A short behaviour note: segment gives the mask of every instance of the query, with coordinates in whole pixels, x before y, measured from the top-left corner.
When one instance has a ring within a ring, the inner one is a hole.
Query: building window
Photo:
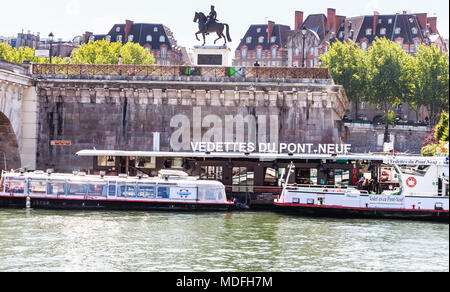
[[[274,37],[271,37],[271,43],[275,43],[276,41],[276,36],[272,36]]]
[[[389,18],[388,21],[389,24],[392,24],[392,18]]]
[[[403,47],[403,44],[401,40],[396,42],[398,43],[397,44],[401,47]]]
[[[366,35],[372,35],[372,30],[373,29],[370,28],[366,29]]]
[[[128,37],[128,41],[131,42],[133,42],[134,36],[133,35],[129,35]]]
[[[158,28],[156,27],[154,27],[154,32],[158,32]]]
[[[261,28],[257,28],[257,33],[260,33],[261,32]]]
[[[380,19],[382,18],[378,19],[378,24],[381,24],[382,23],[382,19]]]
[[[111,36],[109,35],[108,34],[105,38],[106,41],[110,42],[111,40]]]
[[[381,28],[380,31],[380,35],[386,35],[386,28]]]
[[[91,35],[90,37],[89,35],[89,41],[94,42],[95,40],[95,36]]]
[[[418,32],[417,28],[415,27],[414,26],[411,30],[413,34],[417,34]]]
[[[159,42],[164,43],[165,42],[165,38],[162,34],[159,39]]]
[[[117,43],[118,42],[121,42],[122,40],[122,35],[118,35],[116,38]]]
[[[146,38],[147,43],[148,42],[152,42],[152,35],[147,35]]]
[[[166,53],[167,49],[165,48],[161,48],[161,58],[166,58]]]
[[[241,56],[242,54],[242,59],[246,59],[247,55],[247,49],[242,49]]]
[[[257,51],[257,58],[260,59],[262,58],[262,48],[258,48]]]
[[[400,34],[401,30],[401,28],[400,27],[396,27],[395,30],[395,34]]]
[[[299,50],[297,47],[294,51],[294,55],[297,56],[299,56]]]
[[[313,56],[314,54],[314,48],[311,48],[310,51],[310,55]]]
[[[420,44],[419,45],[419,41],[415,41],[414,44],[414,48],[415,46],[414,50],[416,53],[418,49]]]
[[[260,43],[263,43],[264,41],[264,36],[260,36],[258,39],[259,44]]]
[[[116,32],[120,32],[120,27],[116,27]]]
[[[299,64],[298,61],[294,61],[293,63],[293,67],[298,67]]]
[[[249,44],[252,42],[252,37],[247,37],[246,39],[246,43]]]
[[[361,43],[361,49],[364,51],[368,50],[367,49],[367,44],[368,43],[365,42]]]
[[[344,38],[345,34],[344,30],[343,32],[342,30],[339,34],[339,38]]]
[[[313,68],[314,66],[314,60],[310,60],[310,67]]]
[[[276,58],[277,56],[277,50],[278,49],[274,48],[272,50],[272,58]]]

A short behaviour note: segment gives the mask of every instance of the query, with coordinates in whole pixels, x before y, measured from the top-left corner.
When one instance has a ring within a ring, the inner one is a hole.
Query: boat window
[[[232,172],[232,177],[233,185],[242,186],[253,186],[254,182],[254,171],[245,167],[233,167]]]
[[[296,170],[296,182],[297,184],[306,185],[310,185],[312,184],[311,179],[311,173],[310,169],[301,168]]]
[[[430,167],[430,165],[419,165],[417,166],[400,166],[402,173],[417,176],[425,176]]]
[[[61,181],[50,181],[48,184],[48,194],[57,195],[64,195],[65,193],[65,182]]]
[[[156,157],[137,157],[135,161],[135,167],[137,168],[141,168],[152,169],[156,168]]]
[[[109,156],[98,156],[97,161],[98,166],[108,167],[109,166],[115,166],[115,157]]]
[[[87,191],[87,185],[80,183],[69,183],[67,186],[67,194],[70,195],[80,195],[85,196]]]
[[[28,190],[29,194],[46,194],[47,190],[47,184],[46,180],[29,180],[28,185]]]
[[[318,174],[317,174],[318,172],[316,168],[311,168],[310,171],[310,177],[311,185],[317,185],[318,183]]]
[[[224,195],[224,189],[216,186],[200,186],[198,192],[198,200],[201,201],[223,201],[225,200]]]
[[[157,198],[163,198],[168,199],[169,197],[170,192],[170,188],[168,187],[158,187],[157,196]]]
[[[106,194],[107,188],[105,183],[90,183],[88,186],[88,195],[91,196],[106,196]]]
[[[143,198],[155,198],[155,186],[147,185],[139,185],[138,188],[137,196]]]
[[[265,186],[278,186],[279,172],[279,171],[272,168],[267,167],[266,169],[265,167],[264,185]]]
[[[116,182],[109,182],[108,191],[108,195],[111,196],[116,196]]]
[[[12,178],[7,178],[5,185],[5,192],[10,193],[23,194],[24,192],[25,181],[24,179]]]
[[[223,167],[221,166],[201,166],[201,170],[200,177],[202,179],[221,180],[222,180],[223,176]]]
[[[136,186],[134,185],[121,185],[119,188],[119,196],[124,197],[136,197]]]

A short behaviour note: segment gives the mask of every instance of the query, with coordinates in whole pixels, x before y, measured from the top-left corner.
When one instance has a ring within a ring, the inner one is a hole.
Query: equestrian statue
[[[195,35],[197,40],[200,41],[198,34],[202,33],[203,37],[203,46],[206,44],[205,35],[209,35],[209,33],[217,33],[218,37],[214,42],[215,45],[218,40],[220,40],[222,37],[225,41],[224,45],[226,45],[228,39],[228,43],[232,41],[229,33],[229,24],[223,24],[218,22],[217,15],[216,11],[214,10],[214,6],[211,6],[211,13],[207,16],[201,12],[196,12],[195,15],[194,22],[198,21],[199,25],[199,31]],[[226,38],[223,32],[226,27]]]

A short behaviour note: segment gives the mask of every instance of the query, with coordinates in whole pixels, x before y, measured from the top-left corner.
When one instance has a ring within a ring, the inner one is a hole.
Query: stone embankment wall
[[[177,81],[157,80],[125,80],[121,78],[98,78],[85,80],[54,77],[48,77],[37,81],[39,104],[38,158],[37,163],[39,169],[52,168],[58,170],[91,169],[93,159],[74,156],[77,151],[85,149],[109,149],[152,151],[190,151],[190,141],[234,142],[240,140],[262,142],[305,143],[343,143],[343,133],[339,133],[339,124],[348,105],[348,101],[341,86],[335,86],[331,80],[308,80],[293,82],[231,82],[226,79],[181,79]],[[70,146],[51,146],[51,141],[70,141]],[[229,141],[231,133],[233,141]]]

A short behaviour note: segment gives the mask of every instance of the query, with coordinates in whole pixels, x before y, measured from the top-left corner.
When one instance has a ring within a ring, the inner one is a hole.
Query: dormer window
[[[155,26],[153,31],[155,32],[158,32],[158,28],[156,27]]]
[[[342,30],[339,34],[339,38],[343,38],[345,36],[345,32],[343,31]]]
[[[118,35],[116,38],[117,43],[118,42],[121,42],[122,40],[122,35]]]
[[[165,38],[162,34],[159,39],[159,40],[161,43],[165,42]]]
[[[381,28],[380,31],[380,35],[386,35],[386,28]]]
[[[372,35],[372,30],[373,29],[370,28],[366,29],[366,35]]]
[[[152,35],[147,35],[146,38],[147,43],[148,42],[152,42]]]
[[[271,43],[275,43],[276,41],[276,36],[272,36],[270,40],[271,40]]]
[[[257,33],[260,33],[261,32],[261,28],[257,28]]]
[[[392,24],[392,18],[389,18],[388,21],[389,24]]]
[[[249,44],[252,42],[252,37],[247,37],[246,39],[246,43]]]
[[[401,28],[400,27],[396,27],[395,30],[395,34],[400,34],[401,30]]]
[[[258,39],[258,43],[264,43],[264,36],[260,36]]]
[[[134,36],[133,35],[129,35],[128,37],[128,41],[131,42],[133,42]]]
[[[411,18],[409,18],[409,22],[412,23],[414,22],[414,20],[411,16]]]
[[[109,35],[108,34],[105,38],[106,41],[110,42],[111,40],[111,36]]]
[[[120,27],[118,27],[120,26],[116,27],[116,32],[120,32]]]
[[[417,34],[418,32],[417,28],[415,27],[414,26],[411,30],[413,34]]]
[[[89,41],[94,42],[95,40],[95,36],[91,35],[90,37],[89,35]]]

